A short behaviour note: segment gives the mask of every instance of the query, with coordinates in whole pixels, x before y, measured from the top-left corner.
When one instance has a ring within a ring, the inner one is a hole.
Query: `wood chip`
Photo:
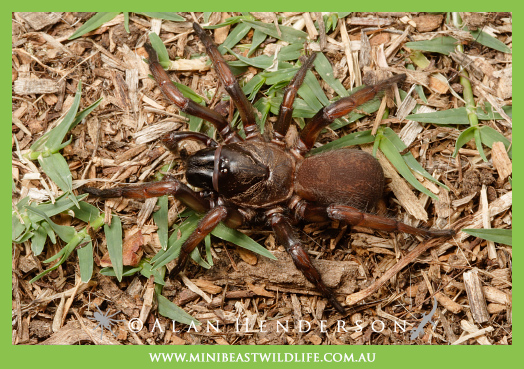
[[[426,14],[413,18],[413,20],[416,24],[416,28],[418,32],[427,32],[432,31],[438,28],[442,23],[444,16],[440,14]]]
[[[63,12],[20,12],[16,13],[27,22],[31,28],[35,30],[39,30],[50,25],[55,24],[60,21],[62,16]]]
[[[180,59],[172,61],[167,69],[171,71],[190,72],[190,71],[201,72],[209,70],[211,68],[211,64],[207,63],[209,58],[207,56],[193,59]]]
[[[271,292],[265,290],[265,285],[257,286],[256,286],[249,282],[246,282],[246,284],[252,292],[253,291],[256,295],[261,296],[263,296],[273,298],[274,296],[275,295]]]
[[[48,79],[26,78],[18,78],[14,83],[13,89],[15,94],[21,95],[38,94],[42,94],[57,93],[59,90],[59,85],[56,81]]]
[[[256,265],[258,260],[257,255],[252,252],[251,251],[241,247],[237,247],[236,250],[242,260],[251,265]]]
[[[471,312],[474,320],[478,323],[483,323],[489,321],[489,315],[487,309],[486,301],[483,293],[480,280],[478,276],[478,270],[474,269],[463,274],[464,283],[467,294]]]
[[[192,282],[194,282],[196,286],[200,288],[205,292],[209,293],[210,294],[218,294],[222,292],[223,288],[220,286],[215,285],[212,281],[210,281],[202,279],[193,279]]]
[[[429,88],[436,92],[440,94],[446,94],[449,90],[449,84],[443,81],[435,75],[430,75],[429,78]]]
[[[484,229],[491,229],[491,219],[489,213],[489,205],[487,197],[487,188],[485,184],[483,184],[481,190],[480,202],[480,206],[482,211],[482,221]],[[488,257],[493,260],[493,259],[497,259],[497,254],[494,242],[487,240]]]
[[[484,286],[482,289],[484,295],[488,301],[501,304],[507,305],[511,304],[511,297],[506,293],[494,287],[490,286]]]
[[[439,292],[435,294],[435,296],[440,304],[446,309],[454,314],[458,314],[462,310],[462,306],[451,299],[445,294],[440,292]]]
[[[491,154],[492,156],[493,164],[498,173],[501,180],[505,180],[507,177],[511,175],[512,171],[512,164],[511,160],[508,155],[505,147],[502,142],[494,142],[492,148]]]

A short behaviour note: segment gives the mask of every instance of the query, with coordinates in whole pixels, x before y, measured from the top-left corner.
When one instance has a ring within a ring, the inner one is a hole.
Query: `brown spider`
[[[167,148],[174,151],[181,140],[191,139],[203,143],[206,147],[187,158],[186,182],[204,190],[197,193],[181,182],[173,178],[137,186],[108,189],[85,188],[86,192],[102,198],[119,197],[142,199],[171,194],[194,210],[205,214],[194,231],[183,244],[174,272],[175,276],[183,269],[192,250],[222,221],[232,229],[263,218],[272,228],[278,241],[290,254],[296,266],[304,275],[341,314],[344,310],[311,262],[292,226],[296,221],[323,222],[335,219],[346,223],[388,231],[397,231],[430,237],[453,235],[454,230],[430,230],[412,227],[392,219],[370,214],[383,194],[384,172],[374,157],[362,151],[351,149],[340,149],[305,158],[321,131],[336,119],[346,115],[358,106],[373,98],[380,90],[405,79],[405,74],[398,75],[362,89],[351,96],[343,98],[319,111],[304,127],[296,144],[288,150],[283,142],[291,121],[295,96],[315,58],[315,53],[307,59],[285,90],[277,122],[274,126],[274,138],[267,143],[258,131],[252,106],[244,94],[229,67],[211,39],[198,24],[193,23],[194,30],[205,46],[221,81],[239,111],[246,137],[241,138],[224,116],[209,108],[198,105],[184,96],[172,83],[160,64],[156,53],[150,45],[144,45],[149,55],[150,70],[166,97],[182,111],[212,123],[222,137],[223,143],[218,143],[204,134],[193,132],[172,132],[163,137],[163,142]]]

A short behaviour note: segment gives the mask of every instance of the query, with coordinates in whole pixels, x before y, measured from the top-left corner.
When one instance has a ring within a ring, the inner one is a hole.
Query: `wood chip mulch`
[[[264,344],[318,345],[323,344],[470,344],[507,345],[512,343],[512,247],[460,233],[447,241],[434,244],[423,255],[393,276],[369,296],[340,315],[305,280],[268,228],[258,227],[242,230],[278,257],[275,262],[214,238],[212,248],[214,266],[208,271],[193,263],[185,269],[185,278],[167,278],[162,294],[204,324],[196,329],[177,323],[178,332],[171,331],[171,321],[159,314],[151,280],[139,275],[118,280],[99,274],[107,249],[103,230],[93,234],[95,269],[90,283],[80,283],[76,252],[61,266],[33,284],[28,281],[52,265],[42,263],[65,245],[47,243],[43,253],[35,258],[29,241],[13,245],[12,344],[208,344],[231,345]],[[148,73],[143,46],[149,32],[155,28],[166,45],[171,59],[182,61],[170,77],[206,97],[205,91],[220,89],[207,102],[215,105],[223,91],[214,70],[202,58],[190,58],[205,51],[190,26],[193,21],[203,22],[201,13],[180,13],[187,22],[161,21],[130,13],[129,33],[125,31],[123,14],[82,37],[69,41],[68,37],[95,13],[13,13],[12,25],[13,139],[12,171],[14,204],[26,196],[45,199],[46,190],[59,195],[60,189],[42,172],[37,163],[20,159],[36,139],[56,125],[71,106],[79,81],[83,84],[81,109],[104,97],[99,107],[71,132],[74,141],[62,150],[75,180],[102,188],[149,180],[164,165],[174,161],[173,175],[183,179],[180,157],[164,148],[158,139],[164,132],[188,129],[188,119],[167,102]],[[379,213],[413,225],[446,228],[512,228],[511,163],[503,146],[484,147],[489,162],[482,161],[473,140],[460,149],[457,158],[452,157],[459,129],[390,118],[384,122],[408,142],[409,149],[422,166],[450,188],[449,192],[425,180],[421,182],[438,196],[438,202],[411,188],[393,168]],[[358,85],[365,73],[359,67],[359,48],[369,47],[370,64],[375,71],[384,62],[397,71],[405,70],[404,43],[457,33],[444,25],[444,14],[406,13],[353,13],[340,20],[333,31],[319,33],[314,24],[320,13],[253,13],[254,17],[269,24],[299,24],[319,44],[334,68],[335,77],[347,88]],[[409,235],[383,232],[331,222],[301,225],[300,234],[328,286],[335,288],[341,302],[370,286],[395,265],[401,257],[426,240]],[[477,104],[495,101],[501,106],[512,105],[511,71],[513,55],[497,51],[470,40],[464,42],[465,53],[482,74],[474,93]],[[144,257],[152,257],[161,248],[152,215],[156,200],[142,202],[129,199],[96,200],[87,200],[104,211],[117,212],[123,223],[125,242],[138,242]],[[411,87],[417,76],[426,78],[427,107],[441,111],[465,105],[432,75],[440,73],[449,79],[449,86],[461,96],[457,62],[450,56],[428,52],[431,65],[407,81]],[[483,29],[512,48],[512,13],[460,13],[471,29]],[[318,140],[323,144],[350,133],[374,128],[376,113],[336,131],[326,130]],[[115,336],[105,331],[102,338],[93,318],[98,309],[122,321],[111,326]],[[437,301],[434,325],[428,324],[414,341],[409,338]],[[482,121],[511,140],[511,120]],[[66,213],[53,217],[55,223],[83,228],[86,224]],[[183,206],[173,198],[169,199],[169,224],[176,223]],[[222,43],[234,27],[214,29],[215,42]],[[217,24],[237,13],[212,13],[209,23]],[[254,55],[273,50],[277,39],[268,38]],[[137,333],[128,328],[127,321],[143,318],[144,328]],[[182,150],[190,154],[201,147],[189,141]],[[250,66],[242,78],[251,78],[262,71]],[[330,86],[320,82],[329,98],[336,96]],[[241,40],[239,45],[251,43],[252,31]],[[156,318],[165,329],[151,331]],[[370,45],[360,38],[364,28]],[[387,173],[387,160],[378,156]]]

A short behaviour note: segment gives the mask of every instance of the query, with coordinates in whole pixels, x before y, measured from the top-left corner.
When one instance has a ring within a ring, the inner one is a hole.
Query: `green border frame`
[[[63,366],[96,368],[97,365],[124,368],[151,365],[149,353],[210,353],[214,352],[239,354],[250,353],[280,353],[283,359],[285,353],[318,353],[321,360],[325,353],[352,353],[356,359],[362,354],[375,353],[375,362],[366,364],[378,368],[402,368],[419,366],[426,368],[456,367],[489,368],[503,365],[511,367],[516,362],[518,350],[523,348],[522,341],[514,338],[512,346],[459,346],[455,347],[437,346],[196,346],[144,346],[116,346],[15,346],[11,344],[11,327],[7,327],[10,310],[5,303],[2,307],[2,322],[5,327],[1,347],[6,366],[18,368],[54,368]],[[361,4],[355,4],[345,0],[336,0],[324,7],[328,10],[376,11],[427,10],[440,11],[445,10],[482,11],[491,10],[502,5],[484,0],[457,3],[448,0],[427,4],[411,0],[399,2],[381,0],[366,4],[364,10]],[[41,1],[26,0],[17,5],[2,5],[10,10],[2,13],[6,17],[0,26],[5,29],[2,35],[10,34],[11,11],[43,11],[68,9],[92,11],[97,10],[108,10],[121,11],[120,6],[137,10],[146,10],[143,1],[110,2],[97,0],[84,3],[72,3],[62,0],[45,3]],[[317,1],[288,0],[284,3],[272,0],[254,4],[239,0],[227,1],[222,4],[211,0],[200,0],[191,6],[197,10],[264,11],[279,9],[290,10],[321,10]],[[11,251],[5,251],[6,256],[1,287],[7,297],[10,289],[11,267],[6,265],[12,260]],[[187,365],[171,362],[157,365],[174,365],[194,368],[217,367],[230,368],[232,362],[210,363],[192,363]],[[7,196],[1,196],[3,221],[2,228],[7,240],[8,231],[7,225],[11,223]],[[1,162],[2,169],[8,171],[8,149],[11,145],[11,134],[0,137],[5,144]],[[7,89],[11,59],[6,56],[1,60],[6,63],[1,76],[7,99]],[[277,367],[298,367],[317,363],[311,362],[277,362],[269,364]],[[517,162],[514,167],[513,182],[520,183],[522,163]],[[517,291],[521,291],[522,272],[519,268],[514,271],[513,281],[517,281]],[[520,310],[523,295],[517,292],[512,304]],[[6,52],[11,39],[6,36],[0,38],[3,48]],[[345,367],[354,363],[327,363],[330,368]],[[6,181],[1,184],[3,194],[11,190],[10,182]],[[522,35],[518,14],[514,34]],[[521,327],[519,314],[513,314],[514,326]],[[521,69],[516,68],[514,78],[517,82],[522,79]],[[156,3],[153,10],[164,10],[167,4]],[[243,364],[265,367],[267,363],[258,364],[251,361]],[[6,107],[3,111],[7,121],[11,110]],[[517,228],[514,239],[519,239],[523,232]],[[519,244],[515,242],[517,249],[516,259],[520,260]],[[516,157],[520,157],[521,147],[515,147]],[[523,201],[520,193],[514,201],[518,204]],[[518,206],[515,219],[520,219],[521,210]],[[168,8],[177,8],[176,2],[170,2]],[[521,129],[517,123],[517,136],[521,135]],[[505,4],[503,11],[514,10]],[[522,94],[515,88],[514,95],[518,97]],[[515,116],[519,116],[518,104],[514,111]],[[517,57],[521,54],[517,40]],[[188,10],[184,3],[181,10]]]

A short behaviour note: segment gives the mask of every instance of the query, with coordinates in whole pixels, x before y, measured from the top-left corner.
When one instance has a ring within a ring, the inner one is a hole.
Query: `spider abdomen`
[[[385,179],[382,168],[376,159],[371,155],[363,151],[351,149],[338,149],[306,158],[300,165],[296,171],[295,180],[295,192],[303,199],[323,205],[338,204],[351,206],[364,211],[371,211],[382,197]]]

